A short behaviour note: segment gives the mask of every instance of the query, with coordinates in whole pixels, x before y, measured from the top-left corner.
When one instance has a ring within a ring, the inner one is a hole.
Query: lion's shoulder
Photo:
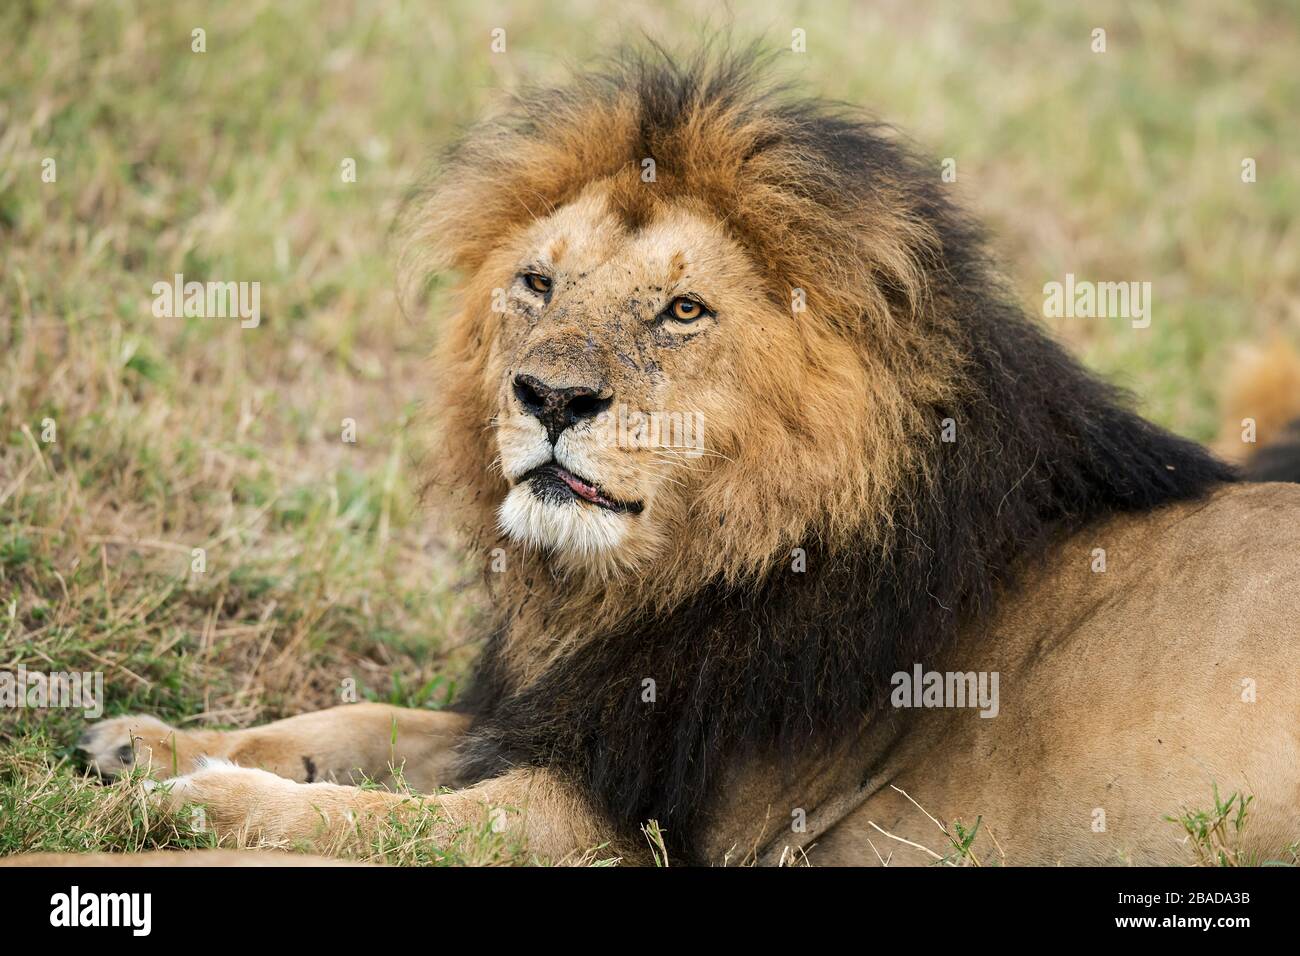
[[[1277,633],[1276,621],[1295,621],[1300,609],[1300,484],[1225,484],[1201,499],[1174,503],[1150,510],[1113,516],[1076,530],[1020,576],[1016,586],[1001,595],[992,624],[962,637],[962,646],[992,647],[1003,659],[1016,660],[1020,648],[1039,658],[1050,648],[1064,646],[1070,635],[1085,626],[1097,633],[1111,634],[1145,653],[1169,652],[1186,634],[1196,647],[1203,646],[1206,632],[1222,643],[1243,635],[1257,622],[1270,636]]]
[[[1113,518],[1108,524],[1114,534],[1140,544],[1144,550],[1185,558],[1198,552],[1204,560],[1232,562],[1246,571],[1281,560],[1300,566],[1300,549],[1288,550],[1288,546],[1300,545],[1300,483],[1228,483],[1201,500],[1177,502],[1146,512]]]

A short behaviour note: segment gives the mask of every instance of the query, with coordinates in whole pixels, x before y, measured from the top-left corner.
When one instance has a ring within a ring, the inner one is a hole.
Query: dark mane
[[[876,128],[814,100],[753,102],[745,93],[752,71],[743,63],[682,67],[662,56],[640,61],[600,81],[636,95],[646,152],[628,156],[634,163],[701,109],[722,106],[748,124],[772,110],[772,132],[756,149],[791,149],[791,135],[810,178],[789,186],[803,198],[834,205],[884,183],[935,242],[915,256],[924,272],[925,300],[916,303],[885,274],[879,281],[901,330],[962,356],[953,401],[923,409],[935,427],[918,452],[925,463],[899,495],[894,538],[867,537],[845,548],[807,541],[807,572],[792,573],[786,555],[775,555],[769,572],[736,586],[711,581],[665,618],[629,620],[612,633],[592,633],[566,658],[526,686],[515,686],[503,659],[504,628],[486,646],[466,705],[478,714],[462,763],[466,779],[482,779],[517,765],[546,766],[570,778],[631,835],[647,819],[659,820],[676,849],[689,857],[723,769],[740,755],[803,752],[854,731],[886,700],[889,674],[929,660],[960,629],[989,611],[999,589],[1013,585],[1016,568],[1039,559],[1061,537],[1111,513],[1145,510],[1201,495],[1234,474],[1199,446],[1172,435],[1130,411],[1124,395],[1095,378],[1024,315],[991,272],[982,234],[946,197],[935,166],[923,164]],[[656,703],[642,703],[642,681],[655,680]],[[956,441],[939,441],[943,420],[953,419]]]

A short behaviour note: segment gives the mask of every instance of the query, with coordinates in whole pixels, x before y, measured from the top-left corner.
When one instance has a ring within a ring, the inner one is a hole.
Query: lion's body
[[[984,823],[975,847],[981,860],[1022,864],[1184,864],[1194,859],[1182,828],[1164,818],[1213,807],[1214,790],[1254,795],[1243,849],[1257,860],[1290,859],[1286,849],[1300,839],[1300,681],[1294,633],[1300,607],[1300,486],[1259,484],[1220,492],[1208,500],[1103,523],[1074,537],[1005,601],[988,623],[964,633],[938,670],[1000,672],[1001,708],[997,719],[982,719],[972,710],[927,711],[885,767],[873,768],[879,790],[819,842],[810,859],[824,864],[875,861],[868,839],[897,862],[927,862],[928,856],[881,835],[870,823],[942,853],[952,851],[933,823],[890,786],[898,786],[940,820]],[[1106,549],[1106,571],[1094,571],[1096,548]]]
[[[433,486],[453,504],[484,561],[497,616],[460,716],[349,715],[347,707],[222,739],[168,743],[156,727],[145,736],[155,755],[221,753],[300,782],[381,773],[397,749],[422,763],[424,782],[468,787],[437,801],[456,820],[483,801],[523,808],[526,834],[538,849],[560,857],[606,840],[630,858],[643,853],[640,825],[658,820],[673,857],[698,862],[780,859],[790,846],[830,863],[926,857],[895,838],[944,849],[934,824],[891,783],[943,820],[986,821],[975,852],[1021,863],[1174,861],[1178,832],[1161,817],[1210,800],[1213,786],[1254,792],[1260,852],[1277,852],[1300,835],[1292,629],[1300,611],[1299,490],[1282,486],[1246,487],[1204,450],[1145,422],[1018,311],[989,268],[979,232],[946,197],[938,175],[877,128],[820,103],[767,92],[744,59],[685,67],[639,59],[561,91],[531,93],[469,136],[409,216],[412,247],[461,272],[459,305],[440,346]],[[387,797],[312,781],[307,789],[248,769],[218,767],[185,777],[175,794],[221,805],[214,818],[296,838],[311,808],[382,813]],[[912,670],[998,675],[986,709],[901,707],[890,686]],[[621,423],[666,411],[702,423],[702,440],[688,449],[628,439]],[[106,771],[131,717],[94,733],[87,748]],[[399,741],[359,742],[354,728],[392,718]]]

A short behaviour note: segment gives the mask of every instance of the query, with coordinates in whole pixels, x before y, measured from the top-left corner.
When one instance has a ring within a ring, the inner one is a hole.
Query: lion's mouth
[[[517,484],[529,483],[533,493],[545,500],[557,501],[580,500],[617,513],[639,514],[643,508],[642,503],[620,501],[607,494],[596,484],[576,475],[552,461],[528,471],[518,479]]]

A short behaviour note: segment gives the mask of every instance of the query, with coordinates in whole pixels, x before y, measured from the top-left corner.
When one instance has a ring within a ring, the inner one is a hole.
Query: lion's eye
[[[552,289],[553,281],[550,277],[537,273],[527,273],[523,277],[526,284],[531,290],[539,294],[546,294]]]
[[[679,296],[671,301],[662,314],[666,318],[681,322],[694,322],[709,312],[699,300],[683,296]]]

